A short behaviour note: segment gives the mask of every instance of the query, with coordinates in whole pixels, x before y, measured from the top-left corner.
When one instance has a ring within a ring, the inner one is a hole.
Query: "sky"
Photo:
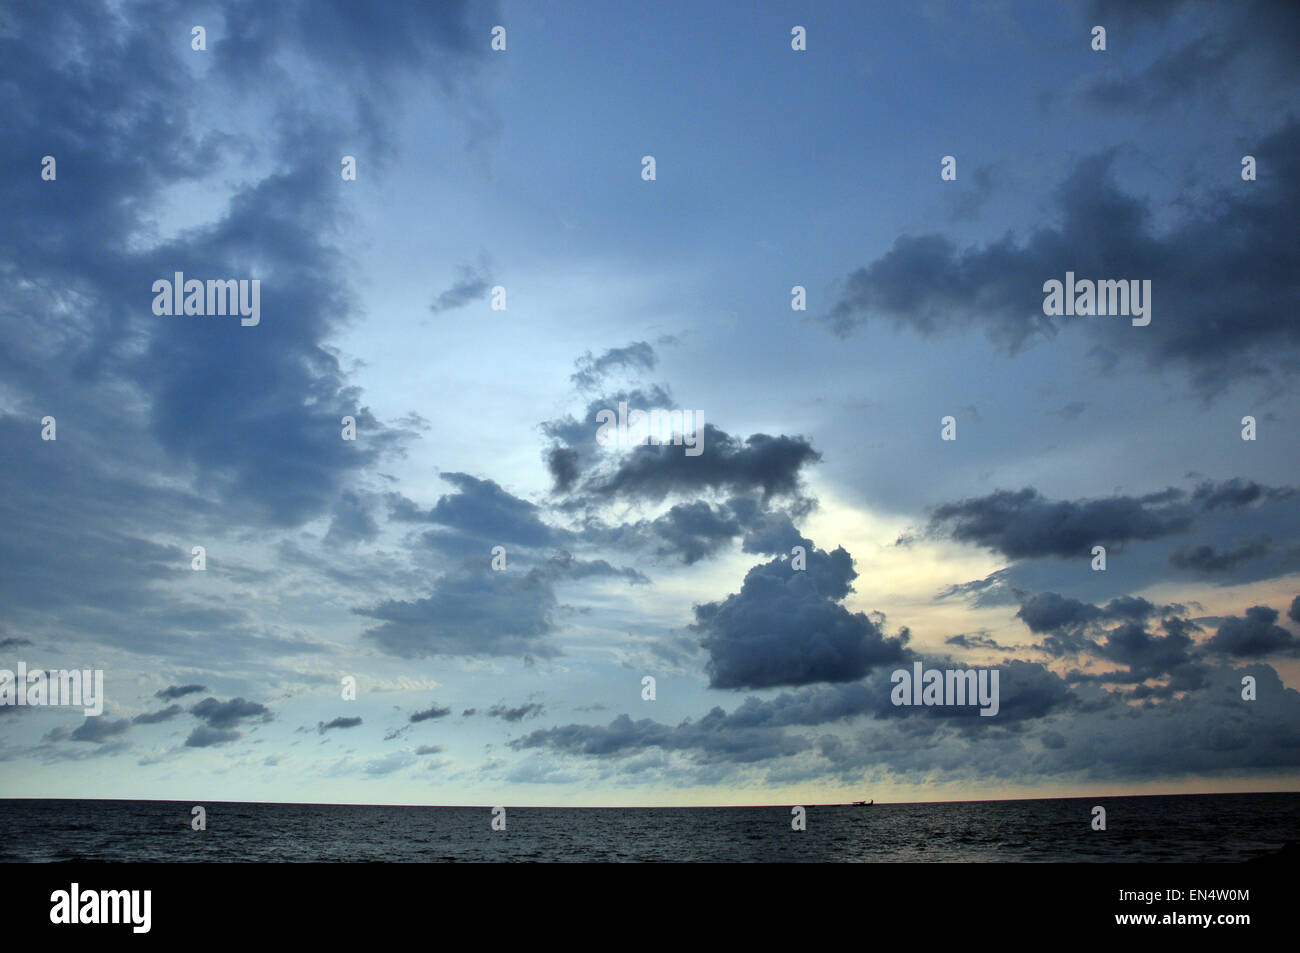
[[[1300,9],[1283,3],[796,3],[314,2],[85,2],[0,7],[0,514],[0,670],[103,670],[104,713],[67,706],[0,705],[0,796],[558,806],[799,803],[1292,790],[1300,779],[1300,445],[1295,436],[1300,286],[1297,85]],[[997,671],[1000,709],[894,704],[892,672],[924,669]],[[1149,282],[1148,317],[1046,313],[1044,284],[1075,279]],[[258,280],[259,315],[157,313],[155,281]],[[695,446],[605,440],[600,413],[679,410]]]

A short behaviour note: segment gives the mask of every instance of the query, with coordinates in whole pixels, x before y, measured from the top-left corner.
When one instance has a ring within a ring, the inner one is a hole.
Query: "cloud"
[[[1001,645],[994,639],[984,634],[962,633],[945,639],[945,643],[968,649],[989,649],[1001,652],[1009,652],[1016,651],[1015,648]]]
[[[576,363],[577,370],[571,376],[571,380],[577,388],[585,390],[597,387],[607,374],[616,369],[627,369],[652,371],[657,363],[657,357],[653,348],[648,342],[639,341],[620,348],[610,348],[595,358],[589,350]]]
[[[1036,663],[1014,660],[1001,667],[1001,711],[996,718],[980,718],[973,708],[895,707],[890,703],[888,672],[882,671],[865,682],[804,687],[768,700],[750,697],[729,714],[717,706],[700,720],[687,719],[675,726],[621,715],[607,725],[567,725],[538,730],[507,743],[515,751],[542,749],[576,758],[619,762],[620,772],[641,763],[657,765],[659,783],[706,775],[721,783],[737,769],[765,764],[769,781],[779,767],[784,781],[834,778],[859,783],[864,771],[919,782],[1071,777],[1096,780],[1239,776],[1243,773],[1293,769],[1300,738],[1300,693],[1285,688],[1273,669],[1258,665],[1248,670],[1260,681],[1260,703],[1240,702],[1240,677],[1246,670],[1206,666],[1203,685],[1180,695],[1152,696],[1140,710],[1126,703],[1127,696],[1086,686],[1077,694],[1061,677]],[[642,762],[653,749],[687,756],[695,768],[687,774],[673,771],[669,762]]]
[[[542,433],[552,444],[542,455],[554,482],[554,492],[569,493],[575,486],[579,476],[597,463],[601,452],[595,437],[599,427],[595,419],[602,409],[615,409],[623,402],[630,407],[648,411],[654,409],[672,409],[672,397],[665,388],[655,385],[650,387],[616,391],[590,401],[579,420],[569,415],[542,422],[539,426]]]
[[[418,723],[427,720],[445,717],[451,713],[451,707],[440,706],[435,703],[430,708],[412,713],[409,718],[410,723]]]
[[[415,757],[408,751],[402,750],[369,761],[364,765],[363,770],[366,775],[374,777],[386,776],[414,763]]]
[[[177,686],[170,686],[155,693],[155,697],[167,700],[172,700],[177,699],[189,694],[202,692],[207,690],[205,686],[198,684],[188,684]]]
[[[284,3],[272,9],[235,0],[209,29],[209,50],[200,56],[188,49],[189,17],[178,4],[85,3],[60,11],[16,10],[4,20],[5,72],[25,78],[21,87],[0,83],[0,106],[15,141],[43,141],[64,174],[54,184],[26,174],[29,159],[13,151],[0,155],[0,200],[13,227],[0,237],[0,292],[11,308],[0,328],[0,374],[7,386],[0,445],[30,428],[33,409],[59,405],[58,423],[79,435],[52,454],[10,451],[0,467],[0,493],[14,508],[0,526],[0,595],[11,613],[46,630],[85,631],[97,641],[193,664],[211,642],[221,643],[227,660],[293,652],[288,641],[266,636],[243,607],[208,607],[175,572],[189,552],[170,542],[182,525],[186,540],[211,546],[228,534],[253,539],[335,513],[331,544],[364,537],[369,530],[354,506],[370,466],[402,448],[415,431],[374,418],[329,342],[362,312],[348,276],[347,192],[320,169],[319,156],[356,147],[365,168],[378,169],[390,152],[383,126],[389,84],[418,72],[458,103],[486,56],[479,38],[493,7],[459,2],[359,16],[344,3]],[[152,281],[178,271],[197,278],[255,278],[261,282],[261,321],[255,328],[219,318],[157,317],[150,308]],[[209,570],[232,579],[239,570],[225,548]],[[340,417],[355,416],[362,440],[339,440]],[[253,112],[208,108],[215,101],[257,104]],[[53,59],[38,52],[68,43],[77,55]]]
[[[527,718],[534,718],[540,716],[545,710],[543,705],[539,703],[527,703],[517,707],[508,707],[500,704],[494,705],[486,711],[489,716],[500,718],[508,722],[517,722]]]
[[[486,296],[491,286],[491,281],[485,271],[468,266],[462,266],[460,278],[449,288],[440,293],[429,309],[436,314],[457,309],[472,301]]]
[[[195,747],[200,748],[214,746],[237,740],[242,737],[242,732],[232,729],[218,729],[204,725],[195,728],[187,738],[185,742],[185,747]]]
[[[646,445],[634,447],[618,461],[612,472],[592,475],[583,486],[584,492],[596,498],[631,498],[657,501],[672,493],[697,494],[708,489],[742,494],[760,490],[764,500],[777,495],[793,495],[798,492],[800,473],[803,466],[821,461],[821,456],[804,437],[755,434],[740,440],[706,422],[701,437],[704,449],[699,456],[687,456],[680,445]]]
[[[537,571],[548,579],[574,581],[593,578],[613,577],[625,579],[630,585],[649,585],[650,579],[639,571],[632,568],[617,568],[603,559],[583,560],[576,558],[566,551],[559,551],[538,566]]]
[[[151,724],[158,723],[169,720],[183,713],[181,706],[173,704],[156,712],[144,713],[136,716],[132,721],[135,724]]]
[[[327,730],[352,728],[362,724],[362,717],[337,717],[328,722],[319,722],[317,728],[318,734],[324,734]]]
[[[740,538],[743,552],[770,555],[789,555],[796,544],[810,550],[814,545],[798,531],[792,520],[792,514],[802,517],[815,507],[815,501],[802,498],[795,501],[786,511],[754,497],[735,496],[719,504],[698,500],[675,504],[655,518],[610,525],[588,516],[576,538],[587,544],[611,546],[626,550],[647,551],[655,556],[691,565],[719,554]]]
[[[1217,484],[1212,481],[1204,481],[1196,487],[1192,495],[1192,501],[1200,505],[1207,511],[1223,508],[1239,509],[1260,502],[1268,502],[1287,499],[1295,494],[1295,489],[1290,487],[1270,487],[1261,485],[1253,481],[1245,481],[1239,478],[1234,478]]]
[[[1098,108],[1148,115],[1168,111],[1179,103],[1232,91],[1268,111],[1267,96],[1294,86],[1300,54],[1300,17],[1293,5],[1262,0],[1248,0],[1227,6],[1211,7],[1188,0],[1166,0],[1140,4],[1095,0],[1086,16],[1087,22],[1122,26],[1135,47],[1145,46],[1148,39],[1136,28],[1144,25],[1175,36],[1175,25],[1192,28],[1190,38],[1162,50],[1153,59],[1139,58],[1140,65],[1123,70],[1116,65],[1091,77],[1084,87],[1084,101]]]
[[[857,575],[848,552],[841,547],[832,552],[809,550],[806,570],[793,570],[791,560],[779,558],[750,568],[739,592],[723,600],[696,606],[694,628],[709,656],[706,668],[712,688],[750,688],[856,680],[875,667],[906,659],[906,633],[894,639],[885,638],[877,624],[861,612],[851,612],[839,604],[852,590],[851,582]]]
[[[572,724],[534,731],[507,744],[515,750],[546,748],[574,755],[602,759],[631,757],[651,748],[690,753],[701,764],[746,764],[797,755],[823,747],[826,742],[786,730],[847,723],[856,719],[926,721],[915,729],[921,735],[995,728],[970,708],[893,706],[889,673],[883,670],[867,682],[803,687],[768,700],[749,696],[730,713],[717,706],[699,720],[686,719],[675,727],[622,714],[605,726]],[[1037,721],[1070,706],[1071,694],[1063,679],[1038,664],[1015,660],[999,668],[1002,678],[1000,724]],[[888,747],[876,748],[876,760],[888,760]]]
[[[389,654],[409,658],[445,655],[489,656],[523,655],[529,653],[551,656],[557,651],[543,641],[553,628],[552,616],[558,606],[552,587],[540,571],[519,572],[464,569],[446,574],[436,582],[431,596],[413,601],[388,600],[370,608],[353,609],[358,614],[381,622],[361,635]]]
[[[1103,642],[1094,651],[1100,657],[1127,667],[1129,679],[1138,682],[1168,674],[1178,674],[1188,679],[1190,684],[1198,684],[1199,680],[1191,673],[1180,673],[1192,660],[1193,641],[1184,626],[1174,625],[1169,627],[1163,635],[1151,634],[1143,623],[1131,621],[1121,624],[1107,633]]]
[[[1197,629],[1197,625],[1179,617],[1187,610],[1182,604],[1157,605],[1141,597],[1121,596],[1099,606],[1052,592],[1023,594],[1023,601],[1016,615],[1034,633],[1047,635],[1039,647],[1053,657],[1089,654],[1143,670],[1142,678],[1150,677],[1143,655],[1175,645],[1178,665],[1191,660],[1187,651],[1192,643],[1186,632]],[[1151,619],[1161,619],[1168,632],[1166,637],[1155,638],[1145,631],[1145,625]],[[1106,629],[1115,623],[1121,623],[1116,628]]]
[[[208,727],[214,729],[229,729],[248,719],[255,718],[262,721],[270,721],[272,716],[270,709],[259,703],[249,701],[241,697],[222,702],[213,697],[208,697],[190,708],[188,712],[205,722]]]
[[[329,529],[325,538],[325,544],[332,546],[349,546],[361,542],[371,542],[379,535],[379,527],[370,510],[369,503],[356,493],[349,491],[344,491],[335,505]]]
[[[1236,658],[1257,658],[1273,655],[1300,655],[1300,640],[1287,630],[1276,624],[1279,614],[1276,610],[1263,606],[1255,606],[1246,610],[1245,617],[1230,617],[1221,623],[1216,634],[1205,643],[1205,650]]]
[[[974,324],[982,327],[993,342],[1012,356],[1068,327],[1107,342],[1119,331],[1115,318],[1050,318],[1042,313],[1043,283],[1072,271],[1081,278],[1150,279],[1153,300],[1150,326],[1123,328],[1125,347],[1156,367],[1176,366],[1188,369],[1194,386],[1208,397],[1233,380],[1252,378],[1288,387],[1286,369],[1300,351],[1300,327],[1290,319],[1290,305],[1300,294],[1300,247],[1290,239],[1292,224],[1300,214],[1300,185],[1292,175],[1264,175],[1248,189],[1226,189],[1196,204],[1198,209],[1157,233],[1147,205],[1119,189],[1112,177],[1113,152],[1082,158],[1056,194],[1060,226],[1040,228],[1019,244],[1009,235],[982,246],[961,249],[941,234],[901,235],[882,257],[850,274],[838,299],[823,318],[835,335],[848,336],[870,321],[884,319],[928,337],[958,332]],[[1255,153],[1263,166],[1281,169],[1300,146],[1300,121],[1289,119],[1276,132],[1259,140]]]
[[[72,741],[104,744],[127,733],[132,723],[130,719],[111,719],[101,716],[86,717],[82,724],[70,732],[55,731],[46,736],[51,740],[60,740],[64,738]]]
[[[1149,499],[1121,496],[1079,501],[1049,501],[1031,487],[1016,491],[1000,490],[985,496],[941,505],[933,509],[930,524],[931,532],[948,532],[953,538],[995,550],[1012,559],[1052,556],[1087,559],[1094,545],[1111,545],[1132,541],[1157,539],[1187,531],[1192,526],[1192,513],[1182,504],[1152,503]]]
[[[655,551],[659,556],[676,556],[683,564],[690,565],[712,555],[739,535],[741,528],[735,516],[722,507],[714,507],[702,500],[675,505],[651,523],[643,525],[643,531],[658,541]]]
[[[548,546],[569,538],[568,534],[553,528],[541,520],[539,507],[507,492],[494,481],[454,472],[441,474],[442,479],[456,487],[459,492],[442,496],[429,512],[423,512],[409,500],[396,494],[389,495],[389,504],[394,520],[435,523],[439,529],[426,535],[425,540],[436,548],[456,555],[485,554],[495,545],[528,547],[532,548]]]
[[[545,464],[553,479],[554,491],[562,493],[566,493],[574,487],[580,474],[580,456],[578,451],[567,447],[553,446],[545,451],[544,456]]]
[[[1240,659],[1300,655],[1300,640],[1277,624],[1278,611],[1261,605],[1247,609],[1244,617],[1231,616],[1220,621],[1216,634],[1198,642],[1194,636],[1203,629],[1199,622],[1186,618],[1187,607],[1178,603],[1160,606],[1138,597],[1120,597],[1101,607],[1049,592],[1028,596],[1017,614],[1034,633],[1048,633],[1040,647],[1053,657],[1088,655],[1121,666],[1115,671],[1072,671],[1066,679],[1072,683],[1095,682],[1135,685],[1135,698],[1167,697],[1202,687],[1209,676],[1208,660],[1216,656]],[[1148,623],[1159,618],[1161,634],[1149,631]],[[1141,684],[1165,678],[1164,684]]]
[[[1169,558],[1170,564],[1177,568],[1204,574],[1229,573],[1247,563],[1269,554],[1272,549],[1271,538],[1264,534],[1252,540],[1245,541],[1232,550],[1220,551],[1213,546],[1204,544],[1193,548],[1181,548],[1172,553]]]
[[[715,708],[698,721],[686,720],[673,728],[647,719],[633,721],[627,714],[619,715],[606,727],[574,725],[539,730],[508,743],[509,747],[518,750],[547,747],[556,750],[598,758],[621,757],[651,747],[659,747],[666,750],[694,752],[700,762],[753,762],[793,755],[810,747],[809,742],[772,728],[746,729],[730,724],[721,708]]]

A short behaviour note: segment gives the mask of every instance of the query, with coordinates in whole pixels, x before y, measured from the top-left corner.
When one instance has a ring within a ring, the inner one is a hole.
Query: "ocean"
[[[505,808],[505,830],[493,830],[489,807],[377,806],[213,802],[205,804],[206,830],[191,829],[192,802],[0,799],[0,861],[12,862],[858,862],[1238,862],[1272,854],[1289,842],[1300,842],[1300,793],[1092,798],[806,807],[806,830],[792,830],[791,806],[692,808]],[[1106,808],[1106,831],[1092,830],[1094,805]]]

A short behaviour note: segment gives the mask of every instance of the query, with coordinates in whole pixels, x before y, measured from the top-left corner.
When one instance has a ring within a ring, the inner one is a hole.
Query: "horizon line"
[[[124,801],[154,803],[201,804],[248,804],[294,806],[313,806],[491,809],[498,806],[517,809],[572,810],[655,810],[789,807],[793,806],[816,807],[891,806],[997,803],[1028,801],[1050,801],[1091,799],[1104,800],[1122,798],[1243,796],[1278,794],[1300,794],[1298,790],[1190,792],[1174,794],[1132,794],[960,799],[927,801],[884,801],[861,805],[854,802],[824,802],[797,804],[793,802],[773,802],[742,804],[655,805],[447,804],[363,802],[194,799],[120,797],[29,797],[0,795],[0,802],[21,800],[40,801]]]

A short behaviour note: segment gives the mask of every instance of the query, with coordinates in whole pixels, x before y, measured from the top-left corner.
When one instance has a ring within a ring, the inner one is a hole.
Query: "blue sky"
[[[861,4],[387,4],[14,4],[0,14],[3,202],[0,344],[0,668],[103,668],[106,714],[0,706],[1,795],[483,804],[699,804],[1293,789],[1300,769],[1300,544],[1295,491],[1296,245],[1296,14],[1284,5],[924,4],[865,12]],[[970,720],[889,704],[890,671],[914,662],[1002,671],[1002,714]],[[151,283],[174,274],[261,280],[261,321],[153,314]],[[1041,284],[1066,274],[1152,281],[1152,319],[1044,316]],[[598,446],[595,413],[618,405],[702,412],[706,448]],[[1091,570],[1092,545],[1107,546],[1107,571]],[[1256,701],[1239,699],[1244,674],[1258,680]],[[791,310],[792,286],[807,288],[807,310]],[[343,415],[356,417],[357,440],[340,439]],[[1107,28],[1106,51],[1091,49],[1092,26]]]

